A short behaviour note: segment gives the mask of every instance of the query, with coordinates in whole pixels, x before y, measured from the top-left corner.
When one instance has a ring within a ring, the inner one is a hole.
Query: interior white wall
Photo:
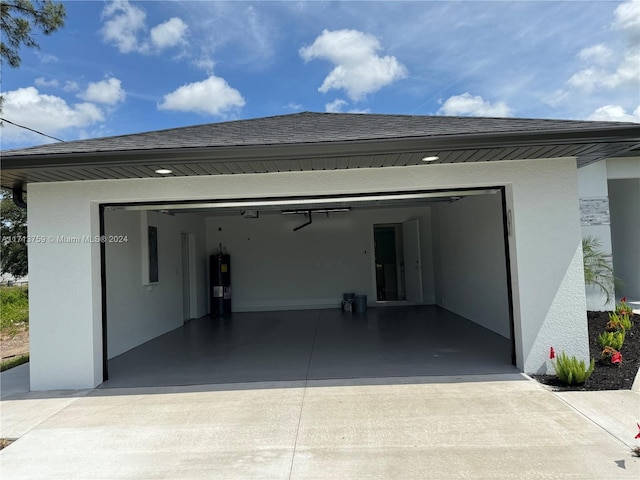
[[[43,236],[96,234],[99,229],[98,203],[248,198],[384,192],[507,185],[507,203],[513,219],[510,239],[511,263],[514,288],[514,316],[517,366],[526,372],[540,372],[546,369],[549,346],[584,359],[589,358],[584,286],[581,256],[576,164],[575,158],[396,167],[386,168],[214,176],[42,183],[29,184],[29,234]],[[30,248],[30,324],[32,344],[31,387],[35,390],[55,388],[91,388],[102,382],[100,250],[98,245],[84,244],[71,247],[56,243],[31,243]]]
[[[600,161],[578,169],[578,184],[580,201],[584,203],[596,199],[605,199],[609,197],[607,182],[607,161]],[[613,248],[612,244],[610,220],[608,218],[599,225],[584,219],[581,224],[582,237],[594,236],[600,243],[600,250],[606,253],[611,261]],[[598,287],[590,286],[586,286],[586,297],[587,309],[597,311],[614,309],[614,298],[610,298],[608,302],[606,296]],[[608,210],[610,213],[610,205]]]
[[[611,208],[611,231],[614,255],[613,259],[615,275],[623,281],[616,293],[620,296],[626,296],[631,300],[640,301],[640,243],[638,239],[640,239],[640,178],[629,178],[631,179],[609,180],[609,196]]]
[[[506,267],[501,196],[497,194],[467,197],[450,204],[440,204],[434,207],[433,212],[435,295],[437,304],[477,323],[509,339],[510,336],[507,272]]]
[[[373,224],[400,223],[418,217],[424,231],[422,244],[423,274],[428,278],[431,259],[429,206],[417,208],[399,208],[364,210],[355,208],[350,212],[330,214],[329,218],[322,214],[315,214],[311,225],[294,232],[294,228],[306,222],[305,215],[262,214],[258,219],[246,219],[239,216],[211,216],[206,219],[207,251],[212,254],[218,251],[220,242],[231,256],[232,310],[236,312],[306,308],[339,308],[343,293],[350,292],[367,295],[369,304],[376,303],[376,294],[374,273]],[[426,298],[433,298],[433,282],[424,284]]]
[[[107,289],[107,342],[108,358],[112,358],[157,336],[181,326],[183,322],[181,232],[194,233],[196,238],[196,279],[197,317],[207,314],[205,237],[204,218],[193,214],[172,216],[155,212],[114,210],[105,210],[105,231],[108,238],[126,238],[128,241],[107,242],[105,246]],[[148,216],[148,224],[156,226],[158,230],[159,281],[151,285],[143,284],[144,247],[148,240],[141,225],[147,223],[143,216]]]

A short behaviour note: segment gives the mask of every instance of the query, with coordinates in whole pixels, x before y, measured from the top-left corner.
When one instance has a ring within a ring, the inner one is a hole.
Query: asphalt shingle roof
[[[558,133],[594,130],[637,125],[628,123],[535,119],[428,116],[373,114],[355,114],[303,112],[294,114],[262,118],[214,123],[117,136],[57,143],[1,152],[5,156],[58,155],[62,154],[135,151],[187,148],[206,148],[239,146],[288,145],[333,142],[423,137],[466,136],[470,135],[548,132]]]

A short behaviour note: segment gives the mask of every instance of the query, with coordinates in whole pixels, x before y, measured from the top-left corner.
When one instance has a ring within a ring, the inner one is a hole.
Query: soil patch
[[[1,334],[0,339],[0,349],[2,360],[6,360],[6,359],[29,353],[29,331],[27,326],[19,326],[16,335]]]
[[[0,438],[0,450],[1,450],[8,446],[15,441],[14,439],[10,439]]]
[[[594,371],[584,384],[580,386],[568,386],[559,381],[556,376],[546,375],[533,375],[533,378],[557,391],[589,391],[612,390],[630,390],[640,366],[640,315],[635,314],[632,318],[634,325],[626,334],[624,343],[620,351],[623,361],[620,365],[606,365],[599,362],[600,356],[602,350],[597,341],[598,335],[605,331],[606,324],[609,320],[608,312],[588,312],[588,325],[590,357],[596,360]]]

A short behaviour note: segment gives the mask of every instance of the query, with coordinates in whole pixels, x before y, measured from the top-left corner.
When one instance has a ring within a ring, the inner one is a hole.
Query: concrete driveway
[[[609,397],[627,417],[616,432],[598,419],[598,412],[587,416],[571,406],[570,400],[552,392],[521,374],[491,376],[437,377],[236,384],[209,386],[139,388],[16,394],[2,400],[1,436],[19,439],[0,453],[2,480],[21,479],[404,479],[633,479],[640,478],[640,459],[631,455],[639,395],[635,391]]]

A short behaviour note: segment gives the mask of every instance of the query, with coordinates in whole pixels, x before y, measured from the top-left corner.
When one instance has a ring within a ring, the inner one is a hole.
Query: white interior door
[[[406,300],[411,302],[422,303],[423,299],[422,277],[420,247],[419,221],[416,219],[407,221],[402,224],[403,228],[404,269],[405,273]]]

